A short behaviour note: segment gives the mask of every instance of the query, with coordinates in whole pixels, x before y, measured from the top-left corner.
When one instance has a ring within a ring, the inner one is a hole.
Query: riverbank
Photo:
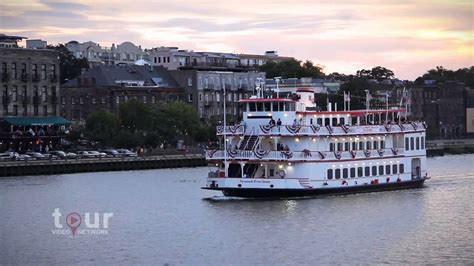
[[[426,144],[427,156],[431,157],[436,156],[443,156],[446,154],[467,154],[474,153],[474,139],[440,139],[438,140],[428,140]]]
[[[22,161],[18,161],[4,162],[0,163],[0,177],[14,176],[37,175],[47,175],[73,173],[90,172],[117,171],[148,169],[175,168],[206,166],[207,165],[203,154],[191,154],[167,155],[139,157],[108,158],[86,159],[52,160]]]

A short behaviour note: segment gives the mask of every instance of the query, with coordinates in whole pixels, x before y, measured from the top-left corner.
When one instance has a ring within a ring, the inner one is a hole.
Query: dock
[[[201,154],[181,154],[177,155],[164,155],[140,157],[105,158],[83,159],[67,159],[45,160],[14,161],[0,162],[0,177],[36,175],[49,175],[75,173],[90,172],[117,171],[137,170],[146,169],[176,168],[193,167],[206,166],[205,157]]]

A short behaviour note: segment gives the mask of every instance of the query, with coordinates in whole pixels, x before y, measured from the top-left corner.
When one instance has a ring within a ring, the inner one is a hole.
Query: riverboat
[[[226,196],[259,198],[266,197],[294,197],[330,194],[343,194],[404,189],[421,187],[428,178],[426,162],[426,123],[418,121],[407,121],[406,116],[407,105],[380,109],[371,109],[368,100],[366,110],[351,110],[345,106],[344,110],[337,110],[337,105],[328,102],[324,111],[315,104],[315,91],[307,88],[297,88],[291,93],[281,94],[273,92],[264,94],[263,90],[249,98],[240,100],[243,110],[242,121],[238,124],[217,126],[217,134],[223,141],[222,148],[206,150],[206,160],[218,169],[209,172],[204,189],[221,191]]]

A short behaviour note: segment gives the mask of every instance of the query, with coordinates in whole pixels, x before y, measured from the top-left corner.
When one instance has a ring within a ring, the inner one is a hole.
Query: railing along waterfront
[[[299,151],[281,151],[259,150],[228,150],[227,152],[226,159],[231,160],[255,160],[284,161],[317,161],[340,160],[371,159],[383,158],[399,156],[403,156],[406,151],[402,148],[387,148],[383,149],[361,150],[339,151],[311,151],[307,150]],[[224,150],[208,150],[206,153],[206,160],[224,160]]]
[[[426,124],[421,122],[410,122],[412,123],[396,124],[366,125],[352,125],[330,126],[308,125],[282,125],[280,126],[262,125],[254,127],[256,135],[270,136],[274,135],[289,136],[319,136],[324,135],[340,136],[353,135],[376,134],[399,133],[413,132],[426,129]],[[246,126],[242,125],[234,125],[225,127],[225,135],[243,135],[246,131]],[[218,135],[224,135],[224,127],[219,125],[216,129]]]

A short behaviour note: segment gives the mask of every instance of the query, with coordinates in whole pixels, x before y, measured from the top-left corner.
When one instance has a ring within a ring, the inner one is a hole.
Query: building
[[[18,43],[19,42],[26,38],[27,37],[15,36],[9,36],[4,34],[0,34],[0,48],[19,48]]]
[[[43,151],[48,148],[53,148],[59,146],[70,122],[58,116],[59,112],[59,65],[58,52],[46,49],[27,49],[19,48],[17,44],[23,37],[1,35],[3,45],[0,49],[1,78],[0,83],[1,94],[0,123],[0,151],[11,150],[19,151],[34,150],[39,150]],[[8,41],[12,41],[7,45]]]
[[[1,76],[0,86],[2,90],[2,107],[0,110],[0,116],[57,116],[59,109],[58,104],[59,84],[59,65],[58,54],[56,51],[44,49],[42,50],[11,48],[0,48]]]
[[[254,92],[257,83],[265,81],[265,72],[243,72],[221,71],[207,71],[192,69],[190,70],[175,70],[170,72],[180,86],[186,89],[187,101],[192,104],[198,112],[201,119],[206,120],[213,118],[220,120],[224,112],[223,105],[224,97],[222,88],[226,87],[226,97],[227,103],[226,107],[227,113],[231,120],[237,121],[243,111],[237,102],[241,99],[250,97]]]
[[[29,39],[31,40],[26,40],[26,48],[29,49],[43,49],[47,48],[47,41],[46,41],[39,39]]]
[[[161,102],[169,102],[185,99],[184,89],[180,87],[174,79],[166,69],[161,67],[130,65],[100,65],[90,69],[78,77],[64,84],[61,89],[61,96],[60,100],[61,110],[61,115],[71,120],[76,125],[84,125],[85,121],[90,113],[102,110],[118,114],[120,104],[126,102],[131,99],[135,99],[138,101],[151,106],[159,104]]]
[[[430,138],[458,138],[465,137],[466,131],[466,89],[464,83],[453,81],[449,81],[442,83],[436,83],[427,81],[422,85],[413,87],[409,89],[410,101],[410,120],[426,121],[428,125],[427,133]]]
[[[296,88],[306,88],[310,89],[316,93],[338,93],[340,88],[340,82],[338,81],[322,79],[307,77],[301,78],[294,78],[280,79],[278,82],[278,87],[280,91],[291,91],[296,92]],[[266,79],[265,84],[265,88],[276,91],[277,85],[277,80],[273,79]]]
[[[474,137],[474,89],[466,89],[465,105],[466,107],[466,136],[473,137]]]
[[[130,42],[124,42],[116,46],[114,43],[111,47],[103,47],[99,44],[91,41],[80,43],[76,41],[71,41],[66,44],[66,48],[77,58],[87,58],[91,67],[103,64],[107,65],[128,64],[134,64],[137,60],[148,59],[147,55],[140,46],[137,46]]]

